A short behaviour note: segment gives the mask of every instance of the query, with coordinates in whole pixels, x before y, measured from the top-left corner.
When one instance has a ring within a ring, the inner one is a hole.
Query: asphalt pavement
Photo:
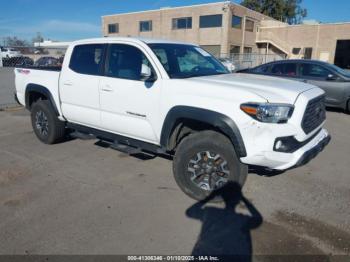
[[[96,145],[96,140],[73,140],[50,146],[40,143],[35,137],[31,127],[29,114],[25,110],[0,111],[0,254],[73,254],[77,255],[100,254],[188,255],[202,249],[212,254],[226,254],[237,250],[248,255],[306,255],[350,254],[350,174],[349,169],[350,141],[349,137],[350,116],[340,112],[328,112],[327,127],[333,138],[330,144],[319,156],[306,166],[273,176],[266,176],[250,173],[243,193],[245,200],[226,207],[221,204],[210,204],[202,205],[187,197],[177,186],[172,175],[172,164],[170,160],[159,157],[152,158],[129,156],[114,150]]]
[[[14,82],[15,83],[14,79],[15,77],[14,72],[14,68],[0,68],[0,109],[3,109],[8,107],[12,107],[16,105],[16,103],[14,99],[15,86]]]

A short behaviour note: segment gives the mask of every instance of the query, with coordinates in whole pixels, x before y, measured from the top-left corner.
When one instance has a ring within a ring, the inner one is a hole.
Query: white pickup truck
[[[216,59],[197,45],[161,40],[126,38],[102,38],[74,42],[68,48],[62,67],[58,69],[28,67],[15,69],[16,79],[16,99],[30,111],[35,135],[44,143],[53,144],[63,139],[71,129],[78,135],[89,135],[108,143],[111,147],[131,154],[142,152],[173,155],[173,170],[176,181],[181,189],[189,196],[199,200],[204,198],[211,192],[221,187],[231,180],[243,186],[248,172],[248,166],[260,167],[276,170],[285,170],[305,164],[319,153],[330,142],[330,135],[323,127],[326,116],[324,102],[324,92],[317,87],[303,83],[256,75],[232,74]]]

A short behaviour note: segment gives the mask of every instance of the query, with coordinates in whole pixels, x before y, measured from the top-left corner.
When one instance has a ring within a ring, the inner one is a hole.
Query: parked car
[[[1,50],[1,54],[2,58],[8,59],[11,58],[21,57],[22,56],[21,52],[14,48],[8,48],[2,47],[0,48]]]
[[[156,154],[165,154],[173,158],[173,170],[176,182],[185,193],[194,199],[203,200],[208,194],[232,181],[242,186],[245,182],[249,165],[265,167],[272,169],[283,170],[304,165],[318,154],[330,142],[330,135],[323,127],[325,123],[324,91],[317,87],[305,83],[245,74],[232,74],[215,58],[196,45],[160,40],[129,38],[102,38],[74,42],[68,47],[62,69],[42,68],[16,68],[16,99],[30,111],[32,124],[35,134],[40,141],[47,144],[53,144],[63,139],[68,130],[75,130],[74,136],[83,138],[87,136],[99,139],[112,148],[131,154],[144,152]]]
[[[53,67],[60,66],[60,62],[59,59],[52,57],[40,57],[34,64],[35,66],[40,67]]]
[[[219,58],[219,60],[230,72],[234,72],[236,69],[236,67],[232,61],[232,60],[225,58]]]
[[[24,66],[32,66],[34,63],[32,59],[28,57],[14,57],[12,58],[3,58],[3,66],[6,67]]]
[[[327,106],[339,108],[343,109],[350,113],[350,71],[342,69],[334,65],[325,62],[314,60],[285,60],[281,61],[277,61],[266,64],[250,69],[243,70],[238,72],[245,73],[257,74],[281,77],[288,79],[301,81],[307,83],[317,86],[324,90],[326,94],[326,98],[325,102]]]
[[[34,64],[34,63],[33,59],[32,59],[28,57],[21,57],[17,59],[16,58],[16,62],[15,66],[33,66]]]

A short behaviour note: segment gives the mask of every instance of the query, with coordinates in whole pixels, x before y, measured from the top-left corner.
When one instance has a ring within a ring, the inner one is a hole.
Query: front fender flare
[[[211,125],[218,129],[230,139],[234,147],[236,152],[239,157],[246,157],[247,155],[244,143],[241,135],[239,130],[237,126],[233,120],[227,116],[217,112],[205,109],[193,107],[185,106],[174,106],[168,113],[165,119],[162,130],[161,135],[160,143],[163,147],[168,148],[169,140],[177,122],[180,119],[194,120]]]

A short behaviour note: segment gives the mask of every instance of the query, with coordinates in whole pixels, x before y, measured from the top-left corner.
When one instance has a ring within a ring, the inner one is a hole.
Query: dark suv
[[[246,73],[267,75],[286,78],[293,80],[302,81],[319,87],[326,92],[326,106],[341,108],[350,113],[350,72],[342,69],[334,65],[325,62],[313,60],[284,60],[282,61],[277,61],[269,63],[250,69],[242,70],[241,73]]]

